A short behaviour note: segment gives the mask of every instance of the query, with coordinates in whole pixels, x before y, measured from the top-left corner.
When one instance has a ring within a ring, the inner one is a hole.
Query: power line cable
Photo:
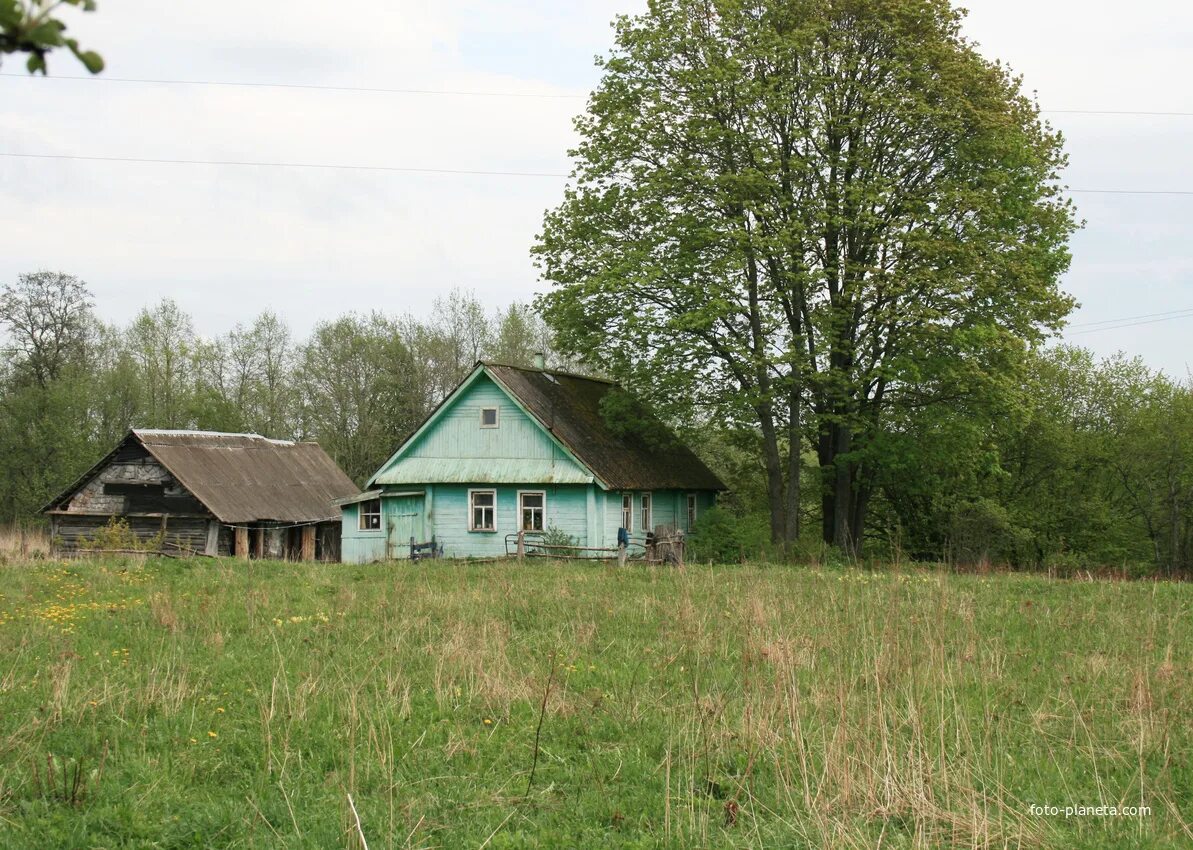
[[[30,159],[148,164],[190,165],[307,169],[426,174],[493,176],[567,179],[571,174],[563,172],[546,172],[503,170],[358,165],[348,164],[263,161],[156,158],[0,152],[0,157]],[[1193,196],[1193,190],[1138,190],[1065,188],[1065,192],[1072,194],[1153,195]]]
[[[1069,189],[1063,190],[1070,193],[1090,194],[1125,195],[1193,195],[1193,190],[1137,190],[1115,189]]]
[[[1070,328],[1095,326],[1160,317],[1170,317],[1179,318],[1189,314],[1193,314],[1193,307],[1187,307],[1174,310],[1165,311],[1154,313],[1096,321],[1070,324]]]
[[[343,92],[421,95],[441,95],[471,97],[491,97],[560,100],[583,99],[588,95],[569,93],[543,93],[523,92],[371,87],[281,83],[134,78],[83,76],[79,75],[36,76],[40,80],[58,80],[170,85],[258,88],[270,88]],[[0,73],[0,77],[35,78],[30,74]]]
[[[1041,109],[1041,113],[1059,114],[1118,116],[1170,117],[1193,117],[1193,112],[1181,111],[1156,111],[1134,110],[1105,110],[1063,109]]]
[[[1160,318],[1111,325],[1087,329],[1064,334],[1067,336],[1075,336],[1101,332],[1125,329],[1171,321],[1186,318],[1193,318],[1193,314],[1187,314],[1183,315],[1172,315]]]
[[[420,174],[466,175],[548,178],[567,178],[569,174],[543,172],[413,167],[379,166],[319,163],[188,159],[150,158],[17,153],[0,152],[0,157],[54,160],[68,160],[101,162],[252,167],[384,172]]]
[[[46,80],[55,80],[162,85],[233,87],[248,88],[270,88],[343,92],[446,96],[514,98],[553,100],[580,100],[588,98],[588,94],[439,89],[429,89],[352,86],[265,82],[230,81],[71,75],[38,76],[16,73],[0,73],[0,77]],[[1057,114],[1162,117],[1193,117],[1193,111],[1078,109],[1040,109],[1042,113]]]

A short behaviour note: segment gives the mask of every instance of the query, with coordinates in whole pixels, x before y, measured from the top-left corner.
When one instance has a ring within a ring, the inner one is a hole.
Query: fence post
[[[410,560],[417,560],[417,555],[415,539],[412,535],[409,539],[410,553]]]
[[[677,533],[676,544],[675,543],[677,564],[680,568],[684,566],[685,558],[685,547],[686,543],[685,538],[685,533],[680,529]]]
[[[618,549],[618,566],[621,567],[625,566],[627,555],[626,543],[622,542],[619,542]]]
[[[520,530],[517,535],[516,557],[519,562],[523,561],[525,557],[525,538],[524,540],[525,530]]]

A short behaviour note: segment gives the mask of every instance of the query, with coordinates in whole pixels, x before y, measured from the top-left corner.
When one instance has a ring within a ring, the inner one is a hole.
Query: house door
[[[386,522],[387,558],[398,559],[409,558],[411,537],[417,543],[426,542],[424,524],[424,494],[384,498],[383,512]]]

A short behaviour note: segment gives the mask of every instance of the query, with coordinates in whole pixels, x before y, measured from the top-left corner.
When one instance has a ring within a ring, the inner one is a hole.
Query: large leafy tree
[[[300,428],[301,436],[315,438],[352,479],[362,484],[426,415],[424,394],[418,385],[414,361],[395,321],[375,312],[367,317],[352,314],[317,325],[309,342],[301,350],[299,361],[301,395]]]
[[[880,436],[917,409],[998,391],[1025,348],[1056,326],[1072,307],[1056,283],[1070,261],[1066,246],[1075,219],[1055,184],[1064,160],[1062,145],[1005,67],[987,60],[960,33],[961,14],[944,0],[653,0],[644,16],[618,19],[615,46],[586,113],[577,119],[574,180],[560,206],[547,214],[536,252],[546,279],[556,286],[539,303],[562,344],[661,402],[757,431],[775,541],[797,537],[801,451],[810,443],[819,458],[824,539],[848,549],[858,548],[882,463]]]

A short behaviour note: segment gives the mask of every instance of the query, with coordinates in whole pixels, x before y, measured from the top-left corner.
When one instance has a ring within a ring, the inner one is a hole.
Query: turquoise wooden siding
[[[345,562],[360,563],[409,558],[409,537],[425,543],[434,536],[448,558],[488,558],[506,555],[506,536],[519,531],[518,495],[520,491],[546,492],[545,526],[561,529],[585,546],[615,549],[622,515],[621,492],[606,492],[593,485],[494,485],[478,484],[429,484],[423,496],[382,497],[382,531],[360,531],[356,504],[343,508],[342,558]],[[687,491],[653,491],[653,526],[671,525],[687,531]],[[496,489],[495,532],[469,532],[469,490]],[[641,491],[634,491],[633,535],[638,538],[644,533],[640,523]],[[715,493],[699,492],[698,497],[698,518],[715,503]]]
[[[409,558],[409,539],[440,544],[448,558],[492,558],[506,555],[506,536],[519,532],[521,520],[518,508],[518,491],[545,492],[545,526],[561,529],[585,547],[615,549],[622,518],[622,492],[604,490],[588,469],[573,459],[537,422],[526,414],[487,374],[480,372],[373,477],[368,486],[383,491],[381,530],[360,531],[357,504],[343,507],[342,560],[357,563]],[[652,526],[669,525],[686,530],[687,492],[666,490],[652,492]],[[495,490],[495,532],[470,531],[469,490]],[[641,537],[641,491],[633,491],[632,535]],[[481,427],[481,409],[497,408],[498,420],[496,428]],[[699,493],[701,515],[715,500],[715,493]]]
[[[559,528],[583,544],[587,539],[588,487],[579,485],[545,486],[529,484],[522,486],[451,485],[437,484],[434,490],[434,506],[431,513],[433,532],[437,542],[443,543],[446,557],[496,557],[506,554],[506,535],[517,533],[520,528],[517,493],[522,490],[546,493],[545,526]],[[477,489],[496,489],[495,532],[469,532],[469,515],[468,492]]]
[[[652,526],[668,525],[689,532],[687,526],[687,496],[690,491],[662,490],[652,492]],[[622,492],[604,492],[602,498],[605,512],[601,526],[604,539],[613,541],[612,545],[616,545],[617,531],[622,521]],[[640,537],[644,532],[641,523],[641,498],[644,491],[626,491],[632,496],[633,504],[631,534]],[[716,496],[712,491],[697,492],[697,520],[715,504]]]
[[[365,563],[409,557],[409,540],[413,535],[417,542],[425,542],[426,513],[424,495],[403,495],[399,496],[383,496],[381,500],[381,530],[360,530],[359,525],[359,504],[345,505],[342,510],[341,561],[348,563]]]
[[[421,434],[373,478],[372,485],[404,485],[430,482],[516,484],[527,481],[560,484],[583,484],[592,481],[591,473],[577,463],[526,414],[486,375],[482,374]],[[482,428],[480,422],[481,408],[498,408],[498,428]]]

